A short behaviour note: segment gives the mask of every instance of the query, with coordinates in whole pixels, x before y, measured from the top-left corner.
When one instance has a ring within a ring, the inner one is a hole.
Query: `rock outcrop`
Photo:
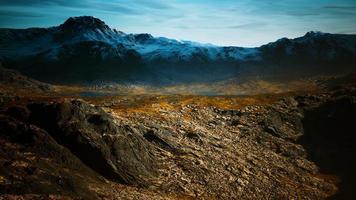
[[[27,106],[31,112],[30,122],[46,130],[55,138],[57,142],[71,150],[71,152],[79,158],[90,167],[99,173],[110,179],[116,180],[123,183],[144,186],[149,186],[147,180],[157,177],[157,170],[158,160],[156,156],[156,149],[142,135],[148,130],[131,127],[124,124],[120,124],[116,123],[114,118],[102,110],[101,108],[90,105],[82,101],[74,100],[60,103],[50,104],[32,104]]]
[[[46,197],[49,194],[61,196],[53,199],[62,199],[66,197],[79,197],[87,199],[97,199],[98,195],[88,189],[88,183],[100,181],[101,177],[86,166],[66,148],[60,145],[44,130],[36,126],[29,124],[25,121],[21,121],[27,116],[22,116],[17,119],[9,115],[0,114],[0,194],[8,194],[9,196],[0,196],[0,199],[27,199],[27,197],[12,197],[13,195],[30,194],[37,194],[32,197],[28,196],[28,199],[40,199],[40,196]]]

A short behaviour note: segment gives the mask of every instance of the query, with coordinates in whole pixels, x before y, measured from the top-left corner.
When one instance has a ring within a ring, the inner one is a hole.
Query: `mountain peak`
[[[88,29],[96,29],[105,30],[110,29],[108,25],[107,25],[101,20],[97,18],[90,16],[81,16],[77,17],[71,17],[69,18],[62,24],[59,26],[63,29],[77,30]]]
[[[146,33],[142,33],[140,34],[135,34],[134,36],[137,41],[142,42],[149,41],[147,40],[153,39],[153,36],[150,34]]]
[[[320,31],[310,31],[306,33],[305,36],[308,37],[319,36],[327,34]]]

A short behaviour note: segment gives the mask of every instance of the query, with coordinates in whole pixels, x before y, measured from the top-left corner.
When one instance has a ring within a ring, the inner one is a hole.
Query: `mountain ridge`
[[[61,25],[48,28],[8,29],[0,29],[0,59],[5,66],[17,69],[29,76],[46,81],[69,82],[91,82],[97,80],[105,80],[122,82],[169,83],[196,81],[210,81],[251,76],[272,75],[276,73],[309,73],[315,71],[335,71],[335,65],[347,66],[342,70],[353,71],[356,61],[356,35],[331,34],[318,32],[309,32],[303,36],[293,39],[284,38],[255,48],[210,45],[187,41],[181,41],[160,37],[154,37],[148,33],[136,34],[128,34],[112,29],[101,20],[90,16],[70,17]]]

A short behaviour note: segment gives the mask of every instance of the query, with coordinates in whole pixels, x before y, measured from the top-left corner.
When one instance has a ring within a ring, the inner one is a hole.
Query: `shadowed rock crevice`
[[[309,154],[309,158],[319,166],[322,173],[336,175],[340,177],[341,181],[339,185],[339,192],[331,199],[352,199],[354,196],[354,187],[356,183],[356,129],[355,125],[356,119],[356,98],[348,96],[344,96],[342,97],[336,98],[319,106],[310,108],[305,111],[305,116],[303,120],[304,130],[304,135],[299,139]]]
[[[163,136],[163,134],[170,134],[168,133],[163,131],[163,133],[156,132],[152,130],[148,130],[143,136],[146,140],[155,145],[160,147],[161,148],[171,152],[177,154],[180,152],[178,148],[176,146],[178,145],[173,143],[175,142],[169,140],[168,138]]]

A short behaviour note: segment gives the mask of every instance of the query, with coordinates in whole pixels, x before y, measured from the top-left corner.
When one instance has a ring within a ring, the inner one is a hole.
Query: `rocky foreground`
[[[356,181],[356,138],[354,122],[356,122],[356,89],[348,87],[335,89],[312,94],[288,94],[275,97],[267,97],[270,101],[257,101],[258,97],[247,98],[239,97],[192,97],[170,96],[165,97],[151,96],[90,98],[82,100],[68,98],[18,99],[2,101],[0,120],[0,199],[329,199],[349,199],[356,198],[353,191]]]

